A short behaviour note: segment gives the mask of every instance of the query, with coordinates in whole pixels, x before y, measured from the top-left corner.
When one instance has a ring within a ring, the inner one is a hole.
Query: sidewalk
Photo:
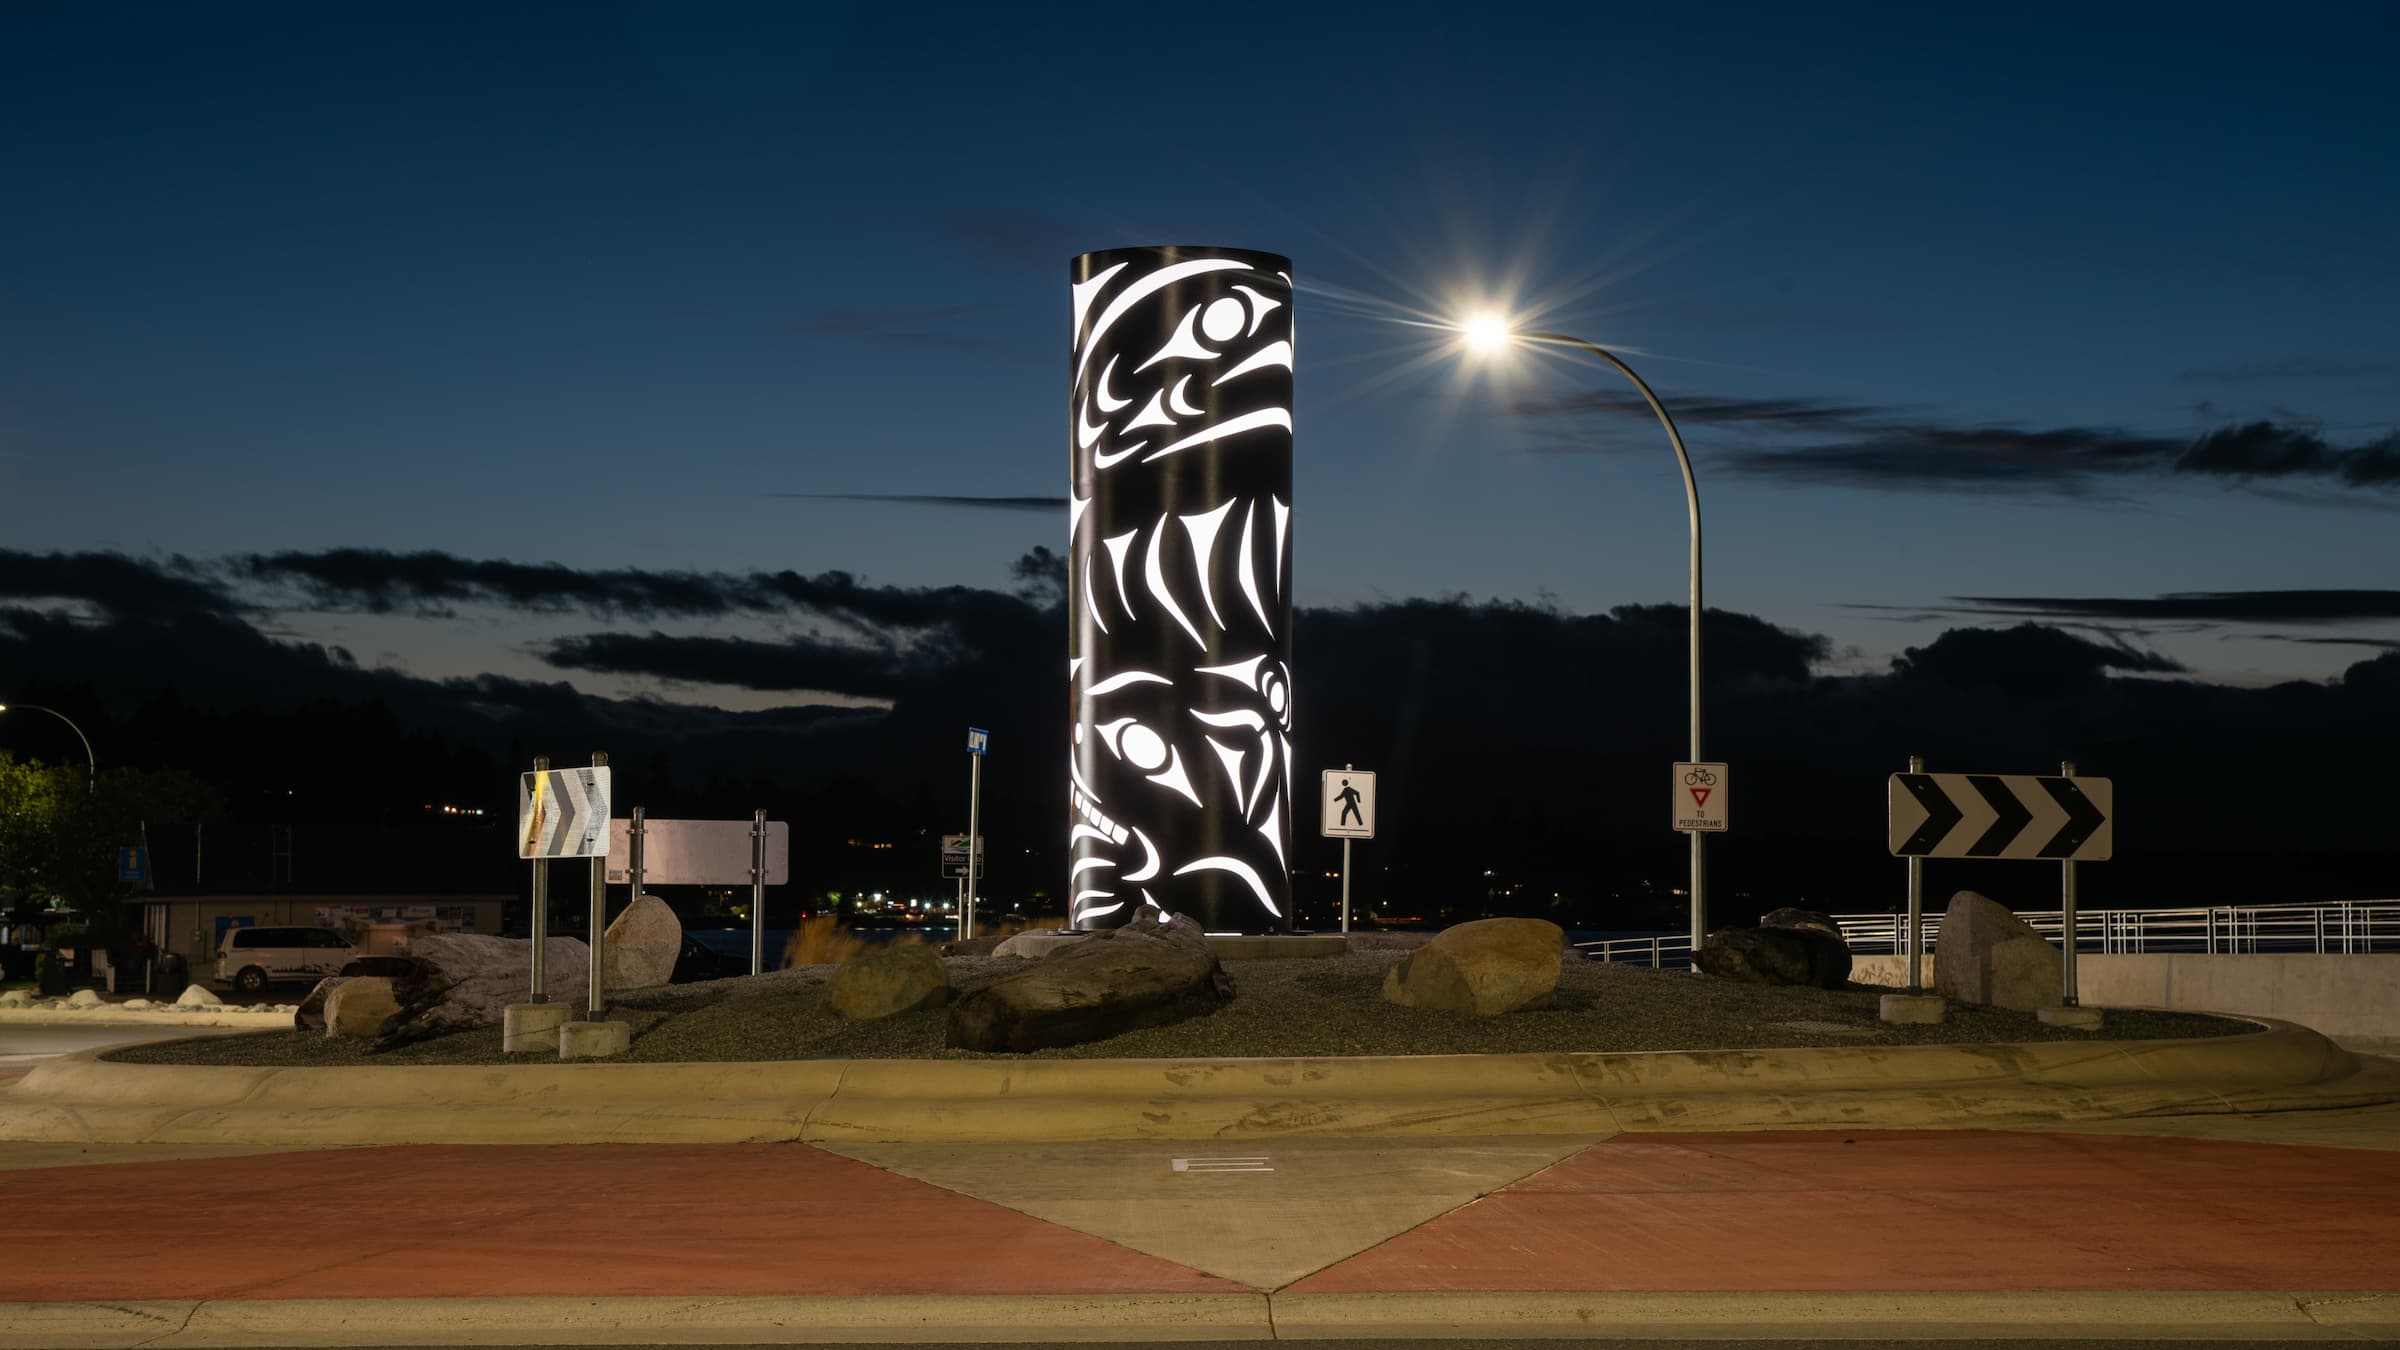
[[[2400,1104],[2037,1123],[2025,1129],[1803,1129],[1676,1132],[1659,1124],[1428,1136],[1383,1131],[1342,1137],[1285,1128],[1216,1138],[838,1140],[734,1143],[422,1144],[272,1150],[238,1143],[0,1143],[0,1195],[11,1237],[0,1343],[23,1347],[660,1341],[1278,1338],[1569,1333],[1645,1336],[2226,1335],[2267,1339],[2400,1334]]]

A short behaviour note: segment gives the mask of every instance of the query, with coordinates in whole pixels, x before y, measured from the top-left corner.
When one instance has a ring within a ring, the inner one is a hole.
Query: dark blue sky
[[[11,4],[0,29],[0,542],[192,557],[354,545],[596,567],[848,570],[880,583],[1002,585],[1017,554],[1064,544],[1065,514],[814,500],[774,494],[1064,495],[1067,257],[1086,248],[1187,241],[1283,251],[1301,278],[1296,582],[1303,605],[1461,592],[1594,609],[1682,597],[1684,518],[1672,456],[1606,372],[1543,359],[1472,370],[1407,318],[1497,302],[1625,352],[1686,420],[1709,520],[1710,603],[1834,639],[1837,668],[1866,669],[1979,613],[2098,623],[2213,680],[2325,677],[2400,636],[2391,607],[2244,600],[2162,613],[2134,603],[2167,594],[2400,588],[2399,122],[2390,95],[2395,12],[2382,6],[1742,7],[1136,7],[1024,13],[1012,6]],[[427,675],[537,668],[523,644],[550,630],[526,616],[375,617],[292,608],[282,626]]]

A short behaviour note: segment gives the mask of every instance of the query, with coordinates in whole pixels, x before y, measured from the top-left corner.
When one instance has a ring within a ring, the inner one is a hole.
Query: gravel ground
[[[1481,1020],[1397,1006],[1380,997],[1381,980],[1402,953],[1370,950],[1332,958],[1225,962],[1238,991],[1232,1003],[1208,1016],[1074,1047],[1035,1052],[1041,1058],[1271,1057],[1705,1049],[2090,1039],[2088,1034],[2045,1027],[2031,1014],[1953,1005],[1948,1021],[1934,1026],[1890,1026],[1877,1020],[1882,987],[1853,985],[1837,990],[1755,987],[1685,973],[1584,961],[1567,963],[1552,1007]],[[617,1062],[730,1061],[830,1058],[1005,1058],[943,1047],[944,1011],[936,1009],[867,1022],[846,1022],[825,1010],[823,992],[832,967],[810,967],[762,976],[629,992],[610,1011],[633,1025],[633,1047]],[[360,1043],[291,1030],[131,1047],[109,1057],[120,1062],[264,1065],[524,1063],[531,1057],[502,1055],[497,1027],[375,1053]],[[2132,1039],[2219,1036],[2254,1030],[2250,1023],[2190,1014],[2109,1011],[2101,1038]],[[962,993],[1023,967],[1013,959],[954,955],[947,964]]]

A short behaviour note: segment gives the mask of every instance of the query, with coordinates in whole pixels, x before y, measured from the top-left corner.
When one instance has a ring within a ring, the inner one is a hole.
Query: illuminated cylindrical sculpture
[[[1086,253],[1072,262],[1069,662],[1072,724],[1069,911],[1072,928],[1118,927],[1148,904],[1193,918],[1211,931],[1267,933],[1290,929],[1291,537],[1293,334],[1290,262],[1272,254],[1220,248],[1145,247]]]

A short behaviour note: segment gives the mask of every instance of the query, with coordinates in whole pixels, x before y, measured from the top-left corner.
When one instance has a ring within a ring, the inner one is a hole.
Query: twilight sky
[[[1709,603],[1832,640],[1828,671],[1873,669],[1949,627],[2035,618],[2104,633],[2224,683],[2328,677],[2400,639],[2400,128],[2388,87],[2400,16],[2379,6],[1838,6],[1486,6],[1061,8],[732,3],[138,5],[11,0],[0,8],[0,547],[172,560],[351,547],[654,572],[847,571],[874,585],[1003,587],[1026,549],[1065,547],[1064,507],[856,501],[846,495],[1044,499],[1066,492],[1067,258],[1085,249],[1174,241],[1282,251],[1300,278],[1295,583],[1302,606],[1465,593],[1593,611],[1683,597],[1681,489],[1663,435],[1612,373],[1537,354],[1478,366],[1417,320],[1494,305],[1621,350],[1675,410],[1694,453],[1708,526]],[[590,620],[466,604],[376,614],[266,588],[278,627],[426,677],[496,671],[560,679],[537,645]],[[569,674],[583,688],[757,707],[804,695]],[[740,615],[628,623],[678,635],[773,632],[772,622]]]

